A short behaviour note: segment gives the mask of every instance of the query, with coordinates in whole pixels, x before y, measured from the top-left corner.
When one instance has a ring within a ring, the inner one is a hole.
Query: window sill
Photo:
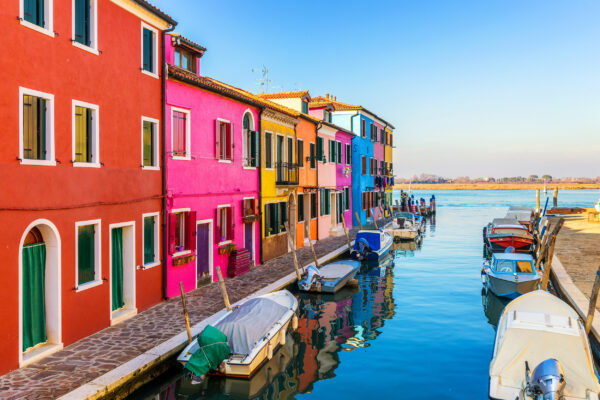
[[[62,349],[63,349],[63,343],[45,343],[45,344],[30,349],[23,353],[21,362],[19,363],[19,367],[24,367],[39,360],[48,356]]]
[[[20,20],[21,25],[46,35],[54,38],[54,32],[49,29],[45,28],[29,22],[24,19]]]
[[[142,68],[141,71],[144,74],[154,78],[157,79],[159,78],[158,74],[148,71]]]
[[[189,156],[177,156],[173,155],[172,158],[174,160],[181,160],[190,161],[191,159],[191,157]]]
[[[96,48],[82,44],[74,40],[73,39],[72,44],[73,46],[88,52],[92,54],[98,55],[100,54],[98,50]]]
[[[182,250],[184,251],[177,252],[172,254],[171,256],[174,258],[190,254],[192,253],[191,250]]]
[[[232,160],[220,159],[217,161],[220,163],[232,163]]]
[[[161,265],[161,263],[159,259],[158,261],[157,261],[143,265],[141,269],[144,270],[150,269],[157,266]]]
[[[104,280],[100,279],[98,280],[97,280],[78,285],[76,287],[76,293],[78,293],[97,286],[101,285],[104,282],[102,281]]]
[[[246,170],[255,170],[258,168],[256,167],[244,166],[243,169]]]
[[[145,170],[149,170],[156,171],[160,170],[160,167],[154,166],[142,166],[142,169]]]
[[[274,171],[274,168],[269,168],[265,167],[264,170],[269,171]]]
[[[56,166],[56,161],[54,160],[37,160],[27,159],[23,159],[19,162],[23,165],[29,165],[50,166]]]
[[[94,163],[78,162],[73,162],[73,166],[76,167],[95,168],[100,168],[102,164],[98,163]]]
[[[232,243],[232,240],[225,240],[227,241],[219,242],[217,245],[217,247],[219,247],[227,245]]]

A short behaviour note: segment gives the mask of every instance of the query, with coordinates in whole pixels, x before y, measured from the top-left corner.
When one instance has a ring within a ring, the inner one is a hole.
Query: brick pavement
[[[0,398],[8,400],[19,399],[53,399],[69,392],[145,352],[185,330],[181,306],[179,298],[173,298],[144,311],[122,323],[105,329],[66,347],[60,351],[26,367],[18,369],[0,377]],[[240,300],[258,290],[293,272],[292,255],[289,253],[254,268],[246,274],[226,281],[228,293],[232,303]],[[224,306],[218,284],[213,283],[186,294],[191,325],[201,321],[221,310]],[[327,238],[319,241],[314,246],[319,258],[347,244],[344,236]],[[297,252],[300,265],[307,265],[312,262],[312,255],[309,247],[304,247]],[[351,238],[355,237],[357,230],[353,229],[350,233]]]

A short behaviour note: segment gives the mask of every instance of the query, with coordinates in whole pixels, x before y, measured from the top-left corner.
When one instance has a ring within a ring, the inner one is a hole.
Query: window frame
[[[352,153],[352,151],[351,144],[347,143],[345,145],[345,164],[347,165],[351,165]]]
[[[361,136],[362,138],[366,138],[366,120],[361,118]]]
[[[197,60],[197,56],[190,51],[182,47],[175,46],[173,56],[174,54],[173,64],[178,67],[186,70],[195,74],[196,74]],[[189,59],[189,64],[190,68],[186,68],[181,65],[182,55],[185,54]],[[179,60],[177,60],[177,53],[179,53]]]
[[[20,164],[25,165],[33,165],[56,166],[55,152],[54,111],[54,95],[22,87],[19,87],[19,154]],[[24,125],[23,116],[24,112],[23,105],[23,98],[25,95],[38,97],[47,100],[46,121],[46,150],[47,158],[43,160],[24,159],[24,133],[23,131]]]
[[[169,215],[172,214],[183,214],[183,227],[184,231],[183,232],[184,249],[181,251],[176,251],[169,255],[173,258],[193,253],[191,252],[193,251],[187,248],[189,244],[185,244],[186,231],[185,229],[188,228],[186,222],[188,219],[188,215],[191,211],[191,208],[179,208],[177,209],[173,209],[169,211]],[[195,225],[193,228],[195,229]]]
[[[158,137],[160,133],[159,125],[159,121],[158,119],[142,116],[141,119],[141,166],[143,170],[160,170],[159,159],[159,142]],[[154,166],[144,166],[144,122],[149,122],[154,124],[153,135],[153,152],[152,157]]]
[[[76,47],[89,52],[96,55],[100,54],[98,50],[98,27],[97,18],[98,0],[90,0],[90,35],[91,37],[89,46],[78,42],[75,39],[76,33],[75,8],[77,0],[72,0],[72,6],[71,10],[72,16],[72,24],[71,41],[72,45]]]
[[[264,169],[266,170],[270,170],[270,171],[274,170],[275,163],[274,160],[274,143],[273,145],[274,132],[265,130],[264,135],[264,151],[265,155],[264,160]],[[268,159],[266,155],[267,153],[267,135],[271,136],[270,137],[270,150],[269,154],[270,162],[270,166],[267,166],[267,163]]]
[[[142,253],[141,259],[142,259],[141,267],[143,270],[151,268],[157,266],[161,264],[160,253],[160,216],[160,212],[142,213]],[[145,218],[149,218],[152,217],[155,219],[154,228],[154,252],[155,258],[153,262],[146,264],[144,263],[144,259],[145,233],[144,226]]]
[[[228,215],[227,209],[232,209],[231,216],[234,221],[236,216],[233,215],[233,211],[232,204],[222,204],[217,206],[216,208],[218,212],[217,214],[217,218],[221,218],[221,210],[225,209],[225,215],[226,223],[222,225],[221,221],[215,221],[215,226],[218,222],[218,224],[221,228],[225,227],[226,233],[225,238],[227,239],[224,241],[219,241],[217,244],[217,248],[234,242],[235,236],[235,230],[234,225],[236,224],[232,220],[232,230],[231,234],[234,238],[228,239],[229,233],[229,225],[227,219],[227,213]]]
[[[99,130],[100,125],[99,122],[99,107],[98,105],[76,100],[72,100],[72,163],[74,167],[80,167],[99,168],[101,167],[100,156],[100,144],[99,137],[100,139]],[[82,162],[76,161],[76,107],[80,107],[92,109],[95,117],[92,124],[92,162]]]
[[[170,147],[171,158],[174,160],[184,160],[188,161],[191,160],[191,110],[187,109],[176,107],[171,106],[170,117],[170,125],[171,149]],[[179,112],[186,114],[186,128],[185,137],[186,141],[185,150],[185,156],[174,155],[173,134],[173,128],[174,126],[173,121],[174,111]]]
[[[54,38],[55,34],[53,30],[53,0],[44,0],[44,16],[45,22],[44,27],[40,26],[26,20],[25,21],[24,8],[24,0],[19,0],[19,20],[21,25],[28,28]]]
[[[256,130],[256,125],[254,121],[254,116],[249,108],[243,113],[242,120],[242,158],[244,170],[245,169],[255,170],[259,165],[258,161],[260,152],[258,148],[258,143],[256,143],[256,158],[254,166],[250,165],[251,147],[251,136],[250,132],[254,131],[258,142],[258,133]],[[244,128],[244,119],[246,115],[249,115],[250,124],[253,125],[248,129]]]
[[[300,169],[304,167],[304,146],[303,148],[304,143],[303,139],[296,139],[296,163]]]
[[[297,193],[297,202],[296,200],[297,208],[297,213],[296,218],[297,216],[297,222],[304,222],[306,218],[305,214],[304,199],[304,193]],[[302,219],[300,219],[300,214],[302,215]]]
[[[309,167],[312,171],[316,169],[317,160],[316,149],[316,143],[312,142],[310,144],[309,142],[309,159],[310,157],[309,163]],[[310,150],[314,150],[311,152]]]
[[[142,73],[157,79],[159,78],[158,71],[158,60],[159,56],[158,52],[159,30],[146,23],[143,21],[141,21],[140,38],[140,69]],[[153,47],[154,53],[153,68],[155,72],[148,71],[144,69],[144,47],[143,42],[144,28],[154,32],[154,40]]]
[[[101,219],[95,219],[93,220],[79,221],[75,222],[75,291],[79,292],[101,285],[103,282],[101,270],[102,261],[101,236]],[[78,271],[79,267],[78,262],[78,255],[79,227],[86,226],[95,225],[94,242],[94,250],[95,267],[94,265],[95,280],[87,282],[83,284],[78,284]]]
[[[221,140],[219,148],[222,153],[224,151],[222,159],[221,154],[218,154],[217,161],[221,163],[232,163],[234,159],[234,152],[235,148],[234,143],[234,124],[229,120],[221,118],[215,118],[219,125],[219,136],[220,134],[220,130],[221,124],[228,125],[231,133],[231,159],[227,158],[227,152]]]

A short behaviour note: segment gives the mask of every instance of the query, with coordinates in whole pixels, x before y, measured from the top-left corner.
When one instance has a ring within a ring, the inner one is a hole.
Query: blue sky
[[[600,1],[554,0],[392,1],[331,1],[327,2],[170,0],[151,1],[178,21],[177,32],[208,48],[201,65],[201,73],[254,92],[259,91],[257,71],[264,65],[270,69],[271,91],[309,89],[313,96],[330,93],[342,101],[365,106],[396,126],[395,172],[398,176],[407,177],[423,172],[449,176],[506,176],[550,173],[554,176],[600,176],[600,150]]]

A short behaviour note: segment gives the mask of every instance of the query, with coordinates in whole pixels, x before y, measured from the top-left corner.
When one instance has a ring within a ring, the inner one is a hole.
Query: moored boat
[[[274,353],[280,345],[284,344],[288,327],[296,330],[298,320],[296,314],[298,307],[297,300],[287,289],[252,298],[229,311],[212,326],[208,326],[198,337],[184,349],[177,360],[198,377],[212,370],[227,376],[247,378],[251,376],[263,363],[271,359]],[[207,356],[206,348],[213,349],[218,346],[224,348],[223,337],[229,352],[223,358],[215,356]]]
[[[503,218],[497,218],[487,225],[483,230],[484,241],[489,248],[491,252],[503,252],[509,247],[513,247],[517,253],[529,253],[533,250],[534,240],[533,236],[525,226],[518,223],[514,220]]]
[[[335,293],[347,284],[356,274],[360,268],[360,262],[352,260],[342,260],[327,264],[319,268],[312,265],[307,269],[305,277],[297,282],[300,290],[322,293]]]
[[[390,251],[393,240],[391,236],[379,229],[368,229],[366,230],[360,230],[357,234],[353,248],[350,254],[352,258],[360,260],[371,261],[378,260]]]
[[[394,212],[390,227],[385,229],[385,232],[391,235],[394,241],[409,240],[414,240],[424,232],[424,219],[422,215],[409,212]]]
[[[484,284],[495,294],[502,297],[514,298],[537,289],[541,279],[541,274],[535,268],[532,256],[528,254],[508,253],[496,253],[492,255],[491,262],[486,260],[481,273]]]
[[[497,400],[577,400],[597,400],[600,392],[600,385],[594,371],[593,359],[588,339],[578,315],[569,305],[548,292],[538,290],[522,296],[510,302],[505,308],[498,324],[493,355],[489,371],[489,398]]]

